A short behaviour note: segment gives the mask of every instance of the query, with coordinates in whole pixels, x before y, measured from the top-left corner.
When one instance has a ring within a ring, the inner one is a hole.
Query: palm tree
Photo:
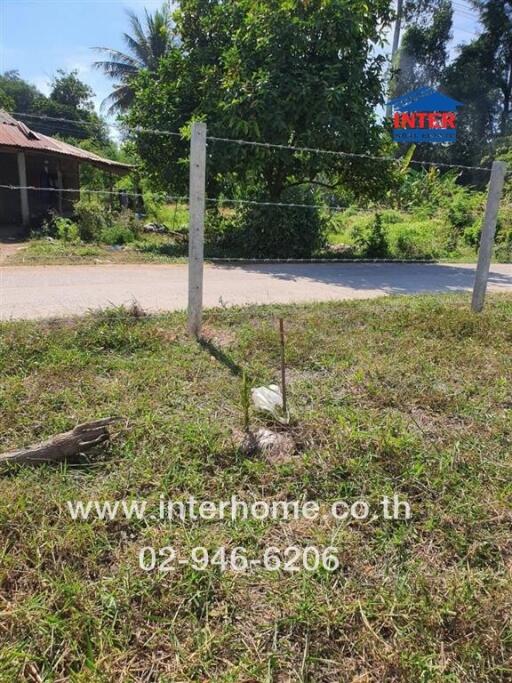
[[[140,70],[145,68],[156,72],[160,58],[166,54],[172,42],[171,23],[171,15],[169,3],[164,3],[161,9],[156,11],[152,14],[145,10],[145,26],[133,11],[127,10],[133,36],[125,32],[122,36],[129,50],[128,54],[107,47],[96,47],[92,49],[108,54],[109,59],[105,61],[97,61],[92,65],[96,68],[102,70],[105,74],[116,81],[113,92],[102,102],[102,107],[108,107],[109,114],[126,111],[132,103],[134,95],[130,81]]]

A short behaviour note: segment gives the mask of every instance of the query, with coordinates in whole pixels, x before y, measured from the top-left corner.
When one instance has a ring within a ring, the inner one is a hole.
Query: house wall
[[[40,223],[50,210],[64,216],[71,215],[73,208],[73,203],[79,199],[79,192],[66,192],[60,193],[56,191],[59,186],[59,168],[62,175],[62,188],[67,189],[79,188],[79,165],[76,160],[36,154],[26,154],[26,160],[28,185],[45,188],[46,186],[54,190],[29,190],[29,200],[31,223],[36,224]]]
[[[44,154],[25,152],[27,185],[38,187],[52,187],[57,190],[59,185],[59,178],[62,177],[62,187],[71,189],[79,188],[79,164],[77,160]],[[63,192],[61,201],[57,191],[29,190],[28,193],[30,221],[31,226],[39,226],[50,210],[63,215],[71,215],[73,210],[73,203],[79,199],[79,192]],[[0,225],[20,225],[22,221],[21,210],[21,200],[19,190],[0,189]],[[0,184],[19,185],[17,150],[0,152]]]
[[[21,222],[21,208],[20,195],[19,191],[0,188],[0,225],[19,225]],[[0,185],[19,185],[18,173],[17,157],[15,152],[11,153],[0,152]]]

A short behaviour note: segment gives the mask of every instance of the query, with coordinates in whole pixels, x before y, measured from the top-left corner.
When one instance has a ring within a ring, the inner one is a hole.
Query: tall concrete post
[[[206,145],[207,125],[202,122],[194,122],[192,128],[190,155],[189,203],[189,260],[188,267],[189,279],[188,302],[188,331],[192,335],[200,339],[202,326],[203,286],[205,203],[206,165]]]
[[[492,167],[488,191],[487,202],[483,222],[478,261],[472,299],[472,311],[479,312],[483,310],[485,299],[496,230],[497,217],[506,174],[507,166],[505,162],[501,161],[494,161]]]

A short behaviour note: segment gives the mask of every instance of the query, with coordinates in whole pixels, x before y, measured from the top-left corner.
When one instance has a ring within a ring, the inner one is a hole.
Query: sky
[[[151,12],[163,5],[161,0],[0,0],[0,72],[17,68],[22,78],[34,84],[45,94],[49,93],[51,80],[57,69],[78,70],[80,79],[90,85],[95,93],[95,105],[98,110],[101,102],[111,91],[111,81],[92,67],[92,62],[101,57],[90,48],[97,46],[104,46],[125,51],[122,35],[128,28],[126,8],[142,14],[145,7]]]
[[[0,72],[15,69],[20,72],[21,77],[35,84],[43,93],[48,94],[50,81],[58,68],[68,70],[77,69],[81,79],[92,87],[95,94],[95,105],[98,110],[101,102],[110,92],[111,81],[91,66],[97,56],[91,47],[104,46],[125,51],[121,34],[129,28],[125,9],[130,9],[142,14],[145,8],[152,11],[161,6],[163,0],[0,0]],[[474,11],[470,7],[469,0],[453,0],[454,10],[454,37],[451,50],[455,54],[456,45],[470,40],[477,27]]]

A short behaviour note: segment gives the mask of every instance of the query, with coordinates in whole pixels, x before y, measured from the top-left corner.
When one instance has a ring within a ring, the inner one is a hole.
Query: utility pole
[[[396,17],[393,36],[391,58],[391,69],[393,68],[396,54],[398,50],[399,46],[401,27],[402,18],[403,10],[403,0],[397,0],[397,4]],[[392,109],[391,105],[386,105],[386,117],[391,117],[392,113]]]

